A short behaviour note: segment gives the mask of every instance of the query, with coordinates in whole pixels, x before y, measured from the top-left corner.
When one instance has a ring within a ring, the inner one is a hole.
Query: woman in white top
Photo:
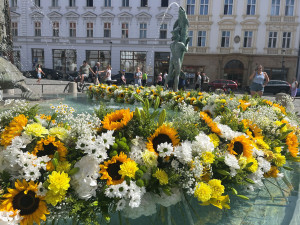
[[[105,82],[110,84],[111,80],[111,67],[112,66],[108,65],[106,71],[106,76],[105,74],[104,80]]]
[[[261,97],[263,94],[264,90],[264,86],[269,82],[269,78],[267,74],[267,73],[262,71],[262,65],[259,65],[255,71],[250,75],[249,80],[252,80],[252,84],[250,86],[250,90],[251,96],[253,96],[257,94]]]
[[[42,76],[41,78],[41,74],[45,74],[44,75],[46,74],[43,72],[40,64],[38,64],[37,68],[36,68],[38,80],[35,82],[40,83]]]
[[[295,98],[297,93],[298,83],[296,79],[297,78],[293,78],[293,82],[291,86],[292,86],[291,89],[291,96],[294,101]]]

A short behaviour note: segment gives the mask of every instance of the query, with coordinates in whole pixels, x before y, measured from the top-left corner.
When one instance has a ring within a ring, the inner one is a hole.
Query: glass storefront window
[[[127,73],[128,72],[134,73],[135,72],[137,67],[140,67],[141,72],[146,70],[146,52],[142,52],[126,51],[121,51],[120,54],[121,54],[120,61],[121,62],[120,69],[121,70],[125,69]]]
[[[38,64],[42,64],[40,65],[44,66],[44,49],[32,49],[32,69],[36,69],[35,68]]]
[[[61,71],[66,73],[71,72],[77,71],[77,57],[76,50],[55,49],[54,49],[53,52],[53,69],[56,70]]]
[[[91,67],[92,67],[98,62],[100,62],[101,63],[100,70],[105,70],[108,64],[109,65],[111,62],[111,55],[110,51],[94,50],[87,50],[86,53],[86,60]]]
[[[156,78],[160,72],[161,73],[164,74],[165,70],[166,71],[168,72],[169,68],[170,52],[155,52],[154,65],[154,80],[156,80]]]

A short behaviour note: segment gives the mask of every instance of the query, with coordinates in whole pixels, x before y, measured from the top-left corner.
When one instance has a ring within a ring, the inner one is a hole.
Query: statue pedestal
[[[5,89],[4,88],[3,93],[11,95],[14,95],[14,89]]]
[[[69,84],[69,88],[68,93],[77,94],[77,84],[74,82],[70,82]]]

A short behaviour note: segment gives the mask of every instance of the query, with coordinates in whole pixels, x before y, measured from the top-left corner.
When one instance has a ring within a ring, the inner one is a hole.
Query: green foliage
[[[107,108],[107,106],[102,102],[100,102],[100,104],[99,109],[96,109],[95,107],[94,111],[97,117],[101,120],[103,120],[106,115],[114,111],[113,109]]]

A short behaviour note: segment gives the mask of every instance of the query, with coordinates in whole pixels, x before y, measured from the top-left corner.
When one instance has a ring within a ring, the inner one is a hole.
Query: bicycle
[[[73,77],[69,75],[68,80],[70,81],[65,87],[63,92],[65,93],[65,92],[69,90],[70,83],[76,82],[77,86],[77,91],[80,92],[84,92],[82,91],[87,90],[87,87],[85,83],[85,79],[84,78],[82,83],[81,81],[81,77],[82,75],[78,73],[77,77]]]

